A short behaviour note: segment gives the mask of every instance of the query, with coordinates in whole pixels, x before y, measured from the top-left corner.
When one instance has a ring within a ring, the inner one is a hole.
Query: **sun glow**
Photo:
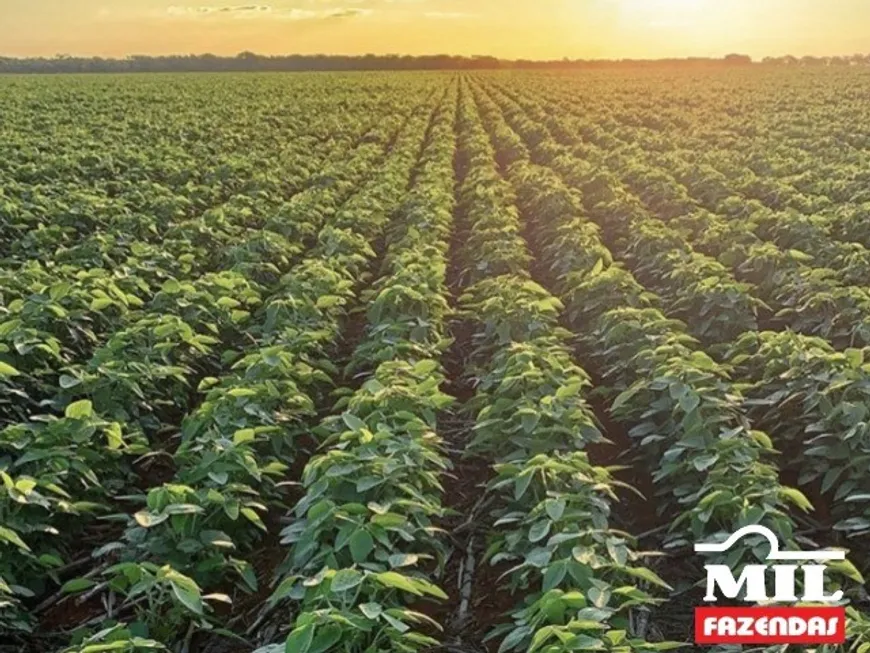
[[[620,8],[620,16],[623,21],[639,25],[651,26],[682,25],[695,24],[716,13],[717,5],[723,4],[712,0],[617,0]]]
[[[696,9],[703,5],[712,3],[707,0],[622,0],[621,4],[633,10],[644,10],[652,12],[679,12]]]
[[[299,53],[427,53],[486,54],[514,58],[637,58],[717,56],[737,51],[757,57],[787,54],[843,54],[866,51],[870,16],[868,0],[545,0],[274,0],[252,3],[227,0],[0,0],[0,56],[75,54],[110,56],[203,52],[230,55],[249,49],[268,54]]]
[[[757,29],[760,16],[759,3],[780,2],[779,0],[597,0],[597,11],[610,15],[607,26],[611,31],[611,38],[622,43],[623,56],[644,58],[644,53],[654,51],[660,56],[685,56],[690,53],[700,56],[721,56],[726,53],[747,50],[751,45],[748,35]],[[588,14],[578,2],[575,6],[578,20],[583,20]],[[600,49],[607,57],[612,51],[605,43]]]

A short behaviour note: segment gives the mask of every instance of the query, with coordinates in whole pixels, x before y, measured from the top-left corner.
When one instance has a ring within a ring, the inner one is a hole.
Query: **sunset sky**
[[[254,3],[213,0],[0,0],[0,55],[23,56],[63,54],[113,56],[136,54],[198,53],[233,54],[246,50],[267,54],[294,53],[333,53],[486,54],[511,58],[591,58],[717,56],[737,51],[758,58],[768,55],[795,54],[829,55],[870,51],[870,0],[258,0]]]

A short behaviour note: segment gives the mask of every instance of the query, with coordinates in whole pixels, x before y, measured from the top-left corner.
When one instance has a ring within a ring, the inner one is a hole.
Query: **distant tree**
[[[723,61],[728,65],[750,65],[752,61],[751,57],[747,55],[733,53],[725,56]]]
[[[468,57],[443,54],[416,56],[392,54],[355,56],[333,55],[300,55],[264,56],[246,50],[233,57],[225,57],[212,54],[156,56],[133,55],[123,59],[88,58],[59,55],[49,58],[0,58],[0,73],[88,73],[105,72],[260,71],[425,70],[452,69],[602,69],[631,67],[651,69],[670,68],[699,68],[724,66],[747,66],[753,63],[748,55],[732,53],[720,59],[696,57],[692,58],[651,60],[632,59],[612,60],[573,60],[566,58],[545,61],[524,59],[510,60],[478,55]],[[760,62],[765,65],[815,65],[825,62],[835,65],[868,65],[870,56],[864,55],[825,58],[805,57],[799,59],[791,55],[780,57],[766,57]]]

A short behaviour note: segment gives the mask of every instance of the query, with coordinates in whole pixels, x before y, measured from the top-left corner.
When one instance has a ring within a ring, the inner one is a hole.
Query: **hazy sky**
[[[734,51],[758,57],[780,54],[847,54],[870,51],[870,0],[259,0],[255,5],[237,0],[0,0],[0,55],[49,55],[60,54],[118,56],[135,54],[199,53],[234,54],[247,49],[261,53],[428,53],[489,54],[510,58],[719,56]]]

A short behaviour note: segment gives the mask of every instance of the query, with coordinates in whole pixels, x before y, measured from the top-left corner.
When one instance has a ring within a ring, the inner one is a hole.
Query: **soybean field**
[[[849,554],[827,574],[849,601],[848,645],[815,649],[870,651],[870,599],[862,587],[870,555],[870,270],[870,73],[864,68],[756,67],[475,72],[0,76],[0,651],[85,653],[146,651],[294,653],[664,651],[692,642],[692,607],[702,604],[705,557],[693,553],[693,543],[721,541],[746,524],[770,527],[785,549],[844,548]],[[764,563],[768,544],[748,537],[720,557],[732,568]]]

